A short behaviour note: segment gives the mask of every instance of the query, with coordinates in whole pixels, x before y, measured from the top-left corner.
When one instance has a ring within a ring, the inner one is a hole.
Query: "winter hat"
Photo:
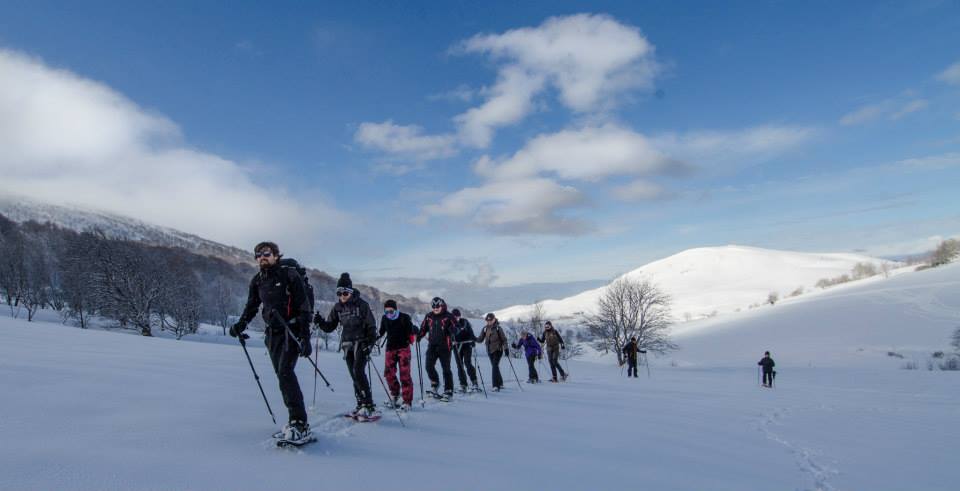
[[[487,313],[485,317],[485,320],[489,321],[491,320],[495,320],[496,318],[494,314],[492,313]]]
[[[432,308],[436,308],[440,307],[442,308],[446,307],[446,304],[444,300],[440,297],[434,297],[431,302],[431,306]]]
[[[546,321],[545,323],[545,327],[549,327],[552,328],[553,326],[551,322],[550,321]]]
[[[461,313],[459,309],[455,308],[450,312],[456,317],[461,317]]]
[[[397,309],[397,303],[396,301],[392,299],[388,299],[384,304],[384,308],[386,309],[388,308]]]
[[[352,290],[353,288],[351,279],[348,272],[347,274],[346,272],[341,274],[341,275],[337,282],[337,289],[344,288]]]

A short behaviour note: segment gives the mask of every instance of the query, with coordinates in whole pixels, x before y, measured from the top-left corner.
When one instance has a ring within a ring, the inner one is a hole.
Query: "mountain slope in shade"
[[[0,195],[0,214],[16,222],[35,221],[39,223],[51,223],[63,228],[80,232],[95,229],[101,231],[109,238],[142,242],[152,245],[182,248],[201,255],[219,258],[231,263],[254,264],[250,253],[235,247],[229,246],[170,228],[151,224],[132,218],[96,210],[68,207],[38,202],[21,196],[9,195]]]
[[[879,269],[884,263],[892,267],[895,263],[863,255],[843,253],[808,253],[773,250],[752,247],[729,245],[730,246],[696,248],[647,264],[622,276],[634,280],[650,280],[672,297],[672,314],[677,321],[700,318],[745,309],[765,301],[773,291],[783,298],[800,288],[807,292],[813,291],[818,280],[849,274],[857,263],[871,263]],[[547,316],[554,319],[574,319],[583,313],[592,311],[608,287],[604,286],[562,299],[544,301],[543,306]],[[532,305],[519,305],[496,311],[498,318],[504,320],[528,318]]]

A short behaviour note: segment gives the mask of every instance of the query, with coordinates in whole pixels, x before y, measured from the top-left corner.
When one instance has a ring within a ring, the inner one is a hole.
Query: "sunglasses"
[[[395,313],[396,311],[393,309],[385,309],[384,313],[388,315],[391,315]]]
[[[255,253],[255,258],[259,259],[259,258],[263,257],[267,257],[268,258],[273,256],[271,255],[273,255],[271,251],[263,251],[265,252],[261,252]]]
[[[353,290],[348,288],[338,288],[336,291],[337,296],[348,296],[352,294]]]

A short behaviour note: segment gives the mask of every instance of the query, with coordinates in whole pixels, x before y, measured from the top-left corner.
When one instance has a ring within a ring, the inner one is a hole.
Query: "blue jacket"
[[[533,335],[528,335],[527,337],[523,338],[517,343],[512,346],[515,348],[519,348],[523,346],[526,357],[536,356],[540,356],[542,353],[541,347]]]

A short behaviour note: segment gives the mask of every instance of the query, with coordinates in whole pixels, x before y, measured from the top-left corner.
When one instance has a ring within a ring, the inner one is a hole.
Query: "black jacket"
[[[473,344],[477,340],[469,320],[462,318],[455,324],[455,332],[454,341],[461,344]]]
[[[312,315],[310,304],[303,281],[294,268],[282,268],[278,264],[261,270],[252,279],[249,286],[247,303],[240,318],[243,322],[249,322],[256,314],[258,308],[262,305],[262,316],[267,325],[274,329],[282,328],[271,317],[271,311],[276,310],[290,325],[294,333],[301,336],[309,335],[310,322]]]
[[[440,314],[435,314],[431,312],[427,314],[421,324],[420,331],[417,338],[418,341],[424,337],[428,337],[428,346],[435,347],[441,347],[445,349],[450,349],[452,345],[452,341],[455,335],[455,330],[456,320],[454,316],[444,309]]]
[[[417,333],[417,329],[413,324],[410,316],[405,313],[400,312],[397,318],[392,320],[385,315],[381,319],[379,334],[380,338],[386,334],[386,350],[392,350],[406,348],[413,342],[413,338]]]
[[[359,293],[355,291],[346,303],[337,301],[331,309],[329,314],[325,321],[318,324],[319,328],[325,332],[331,332],[337,328],[338,324],[342,325],[341,344],[347,342],[374,342],[377,337],[376,322],[368,303],[360,297]]]
[[[646,351],[639,348],[636,342],[630,341],[624,346],[622,350],[625,355],[631,360],[635,360],[639,353],[646,353]]]
[[[758,363],[759,366],[762,366],[762,370],[765,372],[772,372],[775,365],[774,360],[770,357],[765,356],[765,357],[761,359]]]

